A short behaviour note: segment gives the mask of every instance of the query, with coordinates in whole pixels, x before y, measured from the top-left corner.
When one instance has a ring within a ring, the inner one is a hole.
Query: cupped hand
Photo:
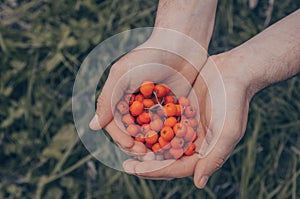
[[[193,89],[196,94],[198,100],[200,115],[200,121],[199,128],[197,133],[199,137],[196,141],[196,151],[195,155],[183,157],[177,160],[166,160],[160,161],[156,160],[144,161],[140,161],[132,159],[125,161],[123,165],[125,170],[129,173],[145,178],[152,179],[165,179],[180,178],[194,175],[194,183],[199,188],[203,188],[207,182],[208,178],[218,169],[221,167],[228,158],[236,145],[242,137],[246,127],[249,104],[252,95],[248,88],[247,79],[242,68],[237,65],[238,61],[230,59],[230,52],[210,57],[200,73],[193,86]]]
[[[122,130],[113,119],[114,115],[113,116],[114,111],[111,105],[112,101],[119,101],[122,95],[114,95],[114,93],[122,93],[127,91],[134,90],[145,80],[150,80],[156,82],[162,82],[175,87],[180,86],[180,95],[187,95],[198,74],[200,69],[205,62],[207,57],[206,50],[199,45],[196,41],[182,34],[176,33],[171,33],[169,38],[165,37],[159,38],[154,38],[150,37],[146,42],[130,52],[114,64],[111,69],[109,75],[100,95],[97,100],[96,114],[90,123],[90,128],[93,130],[98,130],[104,127],[110,135],[116,144],[126,151],[134,153],[146,153],[146,147],[141,143],[136,141]],[[180,74],[188,80],[189,84],[184,84],[178,85],[178,74]],[[177,44],[170,45],[170,40],[174,38],[185,44],[182,45]],[[163,29],[164,35],[167,35],[168,30]],[[182,50],[182,46],[185,46],[186,50]],[[172,70],[166,69],[165,72],[163,68],[169,68]],[[119,83],[121,78],[123,82]],[[194,49],[191,51],[187,50],[189,49]],[[199,54],[202,58],[199,59]],[[197,54],[197,60],[195,58]],[[161,71],[159,68],[161,65]]]

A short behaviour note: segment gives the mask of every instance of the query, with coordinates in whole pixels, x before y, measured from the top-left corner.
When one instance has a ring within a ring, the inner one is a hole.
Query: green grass
[[[214,174],[204,190],[198,190],[194,187],[192,177],[170,181],[156,181],[144,180],[109,168],[94,159],[86,150],[78,138],[74,127],[71,106],[72,89],[76,74],[82,61],[98,43],[117,33],[133,28],[153,25],[157,1],[124,0],[120,1],[115,0],[94,2],[90,0],[80,1],[37,1],[18,1],[18,6],[12,7],[7,1],[0,3],[0,167],[0,198],[129,198],[294,198],[300,198],[300,79],[299,75],[288,80],[265,89],[254,98],[251,104],[246,134],[224,167]],[[267,0],[261,0],[254,10],[249,9],[247,0],[219,1],[215,30],[210,49],[211,54],[221,52],[235,47],[259,32],[266,26],[275,22],[300,7],[300,2],[292,0],[279,1],[275,0],[272,8]],[[269,8],[273,9],[270,20],[266,20]]]

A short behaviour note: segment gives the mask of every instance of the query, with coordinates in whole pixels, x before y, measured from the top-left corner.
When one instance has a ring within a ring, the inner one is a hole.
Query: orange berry
[[[169,151],[170,150],[166,150],[165,152],[164,150],[164,159],[168,160],[166,159],[172,159],[172,157],[173,157]]]
[[[139,122],[143,123],[141,124],[146,124],[150,123],[151,119],[150,118],[150,114],[147,112],[146,111],[142,112],[139,116],[138,114],[137,120],[139,120]]]
[[[169,87],[170,86],[168,86],[165,84],[160,84],[165,87],[166,91],[166,95],[169,95],[171,91]]]
[[[167,141],[161,137],[159,137],[158,141],[162,149],[169,149],[171,147],[170,142]]]
[[[123,115],[127,113],[128,113],[128,109],[129,109],[128,103],[127,103],[124,101],[120,101],[117,105],[117,110]]]
[[[186,156],[190,156],[194,154],[195,150],[196,147],[194,143],[190,143],[184,153]]]
[[[192,141],[193,142],[194,142],[198,139],[198,135],[195,133],[193,138]]]
[[[169,151],[172,156],[176,159],[179,159],[183,154],[184,153],[182,148],[176,149],[178,148],[171,148]]]
[[[140,88],[140,92],[142,93],[144,97],[148,97],[152,95],[154,88],[154,83],[149,81],[144,81],[146,82],[143,82]]]
[[[126,129],[129,134],[134,137],[140,132],[140,126],[134,124],[130,124],[127,128],[128,129]]]
[[[156,143],[152,145],[152,151],[156,153],[156,152],[160,152],[161,151],[161,147],[159,143]]]
[[[158,133],[155,131],[151,130],[147,132],[146,131],[145,138],[146,143],[151,144],[155,144],[157,142],[158,138]]]
[[[151,108],[154,104],[153,100],[151,99],[144,99],[143,102],[144,107],[147,108]]]
[[[160,119],[156,119],[152,121],[151,120],[150,125],[151,129],[155,131],[160,131],[162,129],[163,125],[163,121]]]
[[[166,104],[171,103],[175,103],[175,100],[173,96],[166,96],[164,99],[164,103]]]
[[[191,118],[195,116],[196,114],[196,109],[192,106],[188,106],[186,107],[184,112],[187,118]]]
[[[181,148],[184,146],[184,139],[183,138],[175,137],[171,140],[170,144],[171,143],[172,148],[178,148],[176,149]]]
[[[178,101],[180,105],[185,107],[190,105],[190,100],[187,98],[183,96],[182,96],[180,97],[179,97]]]
[[[149,124],[143,124],[141,128],[141,132],[144,134],[150,130],[151,130],[151,129]]]
[[[176,123],[173,128],[174,132],[175,133],[177,137],[184,137],[186,133],[187,129],[186,125],[182,123]]]
[[[175,115],[177,112],[176,105],[173,103],[169,103],[164,106],[164,110],[166,114],[168,117],[175,116]]]
[[[134,117],[132,116],[128,113],[129,114],[124,115],[121,120],[125,126],[127,126],[131,124],[134,124]]]
[[[140,126],[144,124],[138,116],[135,121],[136,123],[140,125]]]
[[[184,140],[189,142],[192,141],[195,135],[195,131],[194,130],[191,126],[187,126],[187,128],[185,136],[184,135]]]
[[[145,137],[142,133],[138,133],[135,137],[135,139],[136,141],[144,143],[145,141]]]
[[[174,133],[171,127],[167,126],[166,126],[162,128],[160,132],[160,136],[166,141],[169,141],[173,139],[174,135]]]
[[[191,123],[189,119],[185,118],[186,119],[181,119],[181,123],[185,124],[187,126],[191,126]]]
[[[194,118],[191,118],[189,119],[191,127],[196,128],[198,125],[198,120]]]
[[[124,100],[127,104],[131,105],[135,99],[135,95],[131,94],[127,94],[124,96]]]
[[[176,112],[175,116],[179,116],[178,117],[182,115],[182,109],[181,105],[177,104],[175,105],[176,107]]]
[[[167,90],[166,87],[161,84],[157,84],[156,86],[155,84],[154,91],[155,92],[157,97],[163,97],[167,94]]]
[[[135,96],[135,101],[139,101],[139,102],[143,103],[144,97],[143,95],[139,94]]]
[[[174,117],[169,117],[165,120],[164,125],[167,126],[172,127],[177,123],[177,119]]]
[[[144,105],[140,102],[138,101],[134,101],[130,107],[129,109],[132,115],[135,116],[136,116],[142,113],[144,109]]]

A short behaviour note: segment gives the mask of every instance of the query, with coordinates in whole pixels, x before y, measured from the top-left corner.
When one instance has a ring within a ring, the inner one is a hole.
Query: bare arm
[[[244,72],[243,78],[247,79],[251,95],[254,94],[263,88],[271,84],[288,78],[294,75],[300,71],[300,10],[298,10],[268,28],[242,45],[232,50],[229,55],[234,60],[239,60],[242,64],[238,66]]]

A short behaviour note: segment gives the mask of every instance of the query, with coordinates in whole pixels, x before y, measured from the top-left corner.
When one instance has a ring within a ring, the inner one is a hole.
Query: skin
[[[166,179],[179,178],[194,175],[194,183],[199,188],[203,188],[206,184],[210,176],[224,164],[237,144],[243,136],[246,128],[249,106],[251,100],[255,94],[264,88],[276,82],[284,80],[296,74],[300,71],[300,27],[300,9],[270,27],[253,38],[231,51],[210,57],[193,85],[197,95],[201,112],[201,128],[199,133],[204,130],[208,134],[205,139],[200,137],[196,142],[198,154],[195,154],[189,157],[184,157],[174,162],[170,160],[160,161],[152,160],[143,162],[131,159],[124,162],[123,166],[127,172],[144,178],[153,179]],[[222,120],[216,110],[220,109],[225,100],[225,113],[224,123],[216,122]],[[222,85],[215,77],[219,75],[222,77]],[[224,98],[218,96],[221,92],[225,92]],[[203,156],[199,160],[199,154]],[[210,108],[212,104],[214,108]]]
[[[90,124],[91,129],[96,130],[105,127],[115,142],[128,152],[145,152],[145,148],[142,144],[134,142],[132,138],[121,131],[112,119],[110,101],[104,100],[112,97],[111,88],[115,87],[115,82],[125,73],[132,68],[141,64],[154,62],[169,65],[188,79],[193,86],[199,101],[199,110],[201,110],[201,121],[198,134],[206,132],[207,137],[200,136],[196,142],[196,149],[198,153],[188,157],[184,157],[176,161],[171,160],[159,161],[153,160],[153,156],[147,160],[141,161],[130,159],[124,162],[123,166],[126,172],[148,179],[171,179],[194,175],[195,185],[199,188],[203,188],[207,182],[209,176],[223,165],[236,145],[243,136],[246,128],[249,104],[253,96],[263,88],[273,83],[281,81],[298,73],[300,69],[300,39],[299,35],[300,29],[300,11],[298,10],[240,46],[228,52],[213,56],[206,60],[206,52],[189,46],[182,37],[172,37],[163,29],[154,30],[149,39],[143,44],[122,58],[113,66],[102,92],[98,99],[96,114]],[[207,50],[213,27],[217,1],[202,1],[194,0],[184,1],[160,0],[155,23],[155,27],[172,29],[189,36]],[[193,63],[188,63],[172,53],[165,52],[157,49],[164,49],[170,52],[178,52],[189,57]],[[154,74],[156,80],[166,79],[165,74]],[[221,84],[215,77],[220,76],[222,80]],[[202,69],[199,77],[198,71]],[[219,113],[224,112],[225,116]],[[173,77],[169,77],[171,82]]]
[[[155,28],[150,37],[147,41],[123,57],[112,66],[108,78],[98,99],[96,113],[89,125],[92,130],[98,130],[105,127],[114,141],[128,152],[143,153],[147,150],[141,143],[135,141],[118,127],[113,118],[111,107],[111,101],[106,99],[112,99],[112,88],[116,87],[116,82],[128,71],[146,63],[154,63],[163,64],[171,67],[188,79],[190,84],[194,82],[198,74],[198,72],[203,66],[207,59],[207,49],[211,38],[214,22],[217,0],[207,0],[203,1],[193,0],[189,0],[189,3],[183,0],[178,1],[170,0],[161,0],[159,2],[155,24]],[[149,65],[145,65],[143,69],[151,71],[152,76],[146,78],[150,78],[154,81],[160,81],[164,80],[168,83],[176,82],[178,78],[176,75],[172,75],[158,71],[153,71]],[[141,84],[143,80],[132,77],[125,83],[128,87],[123,89],[125,90],[136,85]],[[190,87],[183,86],[181,95],[188,94]],[[189,63],[176,54],[187,56],[190,61]],[[169,30],[177,31],[175,34]],[[190,49],[195,50],[191,54]],[[189,49],[188,51],[181,49]]]

